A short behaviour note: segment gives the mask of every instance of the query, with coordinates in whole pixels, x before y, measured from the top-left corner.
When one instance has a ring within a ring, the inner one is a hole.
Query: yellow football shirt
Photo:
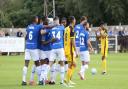
[[[102,30],[101,33],[101,39],[100,37],[101,45],[101,52],[102,56],[107,56],[108,52],[108,36],[106,32],[104,31],[106,30]]]
[[[72,57],[73,55],[70,55],[73,53],[74,54],[74,49],[71,45],[71,38],[74,38],[75,40],[75,35],[73,27],[69,26],[65,28],[64,37],[64,47],[65,55],[67,59],[67,61],[71,61],[73,58]]]

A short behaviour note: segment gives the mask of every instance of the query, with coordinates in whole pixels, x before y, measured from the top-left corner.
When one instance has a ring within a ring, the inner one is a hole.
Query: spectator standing
[[[18,37],[23,37],[23,32],[20,30],[19,30],[16,35]]]
[[[10,36],[9,32],[5,32],[5,36]]]

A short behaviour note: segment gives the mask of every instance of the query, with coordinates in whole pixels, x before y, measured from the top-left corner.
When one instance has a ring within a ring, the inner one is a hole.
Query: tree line
[[[87,16],[88,18],[90,23],[91,23],[95,26],[99,25],[100,21],[104,21],[105,22],[109,25],[118,25],[119,23],[124,24],[128,24],[128,7],[127,9],[128,4],[128,0],[55,0],[55,3],[56,15],[60,17],[67,17],[71,15],[74,15],[78,21],[81,16]],[[11,26],[18,27],[26,27],[29,23],[31,19],[31,17],[37,15],[39,16],[43,16],[44,9],[43,8],[44,4],[44,0],[0,0],[0,27],[13,27]],[[48,5],[48,9],[49,11],[52,10],[52,4],[49,3],[53,1],[51,0],[47,0],[49,1]],[[52,17],[51,15],[50,17]]]

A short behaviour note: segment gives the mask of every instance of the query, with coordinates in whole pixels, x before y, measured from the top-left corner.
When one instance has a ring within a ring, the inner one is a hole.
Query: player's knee
[[[38,66],[40,66],[40,62],[39,61],[35,61],[35,65]]]
[[[25,66],[28,67],[29,65],[29,60],[25,60]]]
[[[88,69],[88,64],[86,64],[85,67],[85,69]]]
[[[58,62],[60,63],[60,66],[64,66],[64,62],[62,61]]]
[[[45,60],[45,64],[49,64],[49,59],[47,57]]]
[[[68,64],[68,61],[65,61],[65,64]]]

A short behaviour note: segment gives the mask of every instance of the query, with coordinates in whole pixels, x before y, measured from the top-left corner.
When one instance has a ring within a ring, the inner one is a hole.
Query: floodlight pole
[[[54,19],[55,15],[55,0],[52,0],[52,4],[51,2],[52,6],[52,9],[49,13],[48,11],[48,7],[49,5],[47,4],[51,4],[47,1],[49,0],[44,0],[44,16],[47,16],[52,15]]]
[[[53,17],[55,17],[55,0],[53,0]]]
[[[47,0],[44,0],[44,16],[47,16]]]

